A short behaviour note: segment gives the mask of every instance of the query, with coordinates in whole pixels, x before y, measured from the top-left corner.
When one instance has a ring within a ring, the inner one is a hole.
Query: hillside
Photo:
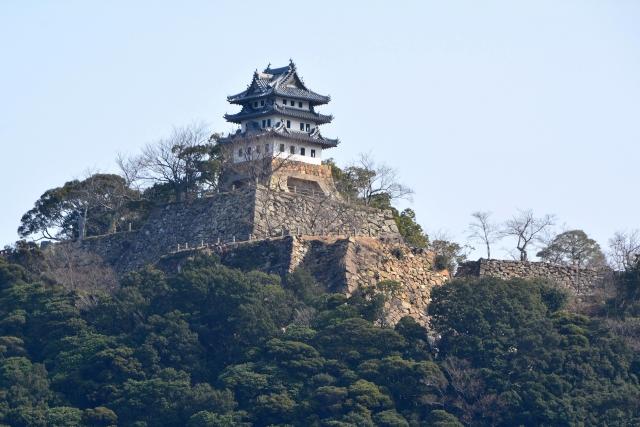
[[[566,311],[567,294],[544,281],[481,279],[454,280],[434,289],[428,309],[432,330],[427,330],[409,317],[402,318],[393,328],[382,325],[386,295],[364,287],[348,296],[328,292],[302,268],[284,277],[224,267],[216,256],[198,255],[182,264],[179,272],[165,272],[149,267],[123,277],[118,289],[79,310],[76,294],[45,278],[40,254],[31,250],[28,257],[15,251],[0,262],[0,424],[15,426],[219,426],[316,425],[320,426],[599,425],[634,425],[640,423],[639,355],[600,318]],[[637,316],[639,273],[630,271],[620,282],[636,293],[609,302],[609,318]]]

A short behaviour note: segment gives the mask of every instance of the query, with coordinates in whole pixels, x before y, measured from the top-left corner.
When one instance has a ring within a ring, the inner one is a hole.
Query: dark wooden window
[[[317,157],[316,156],[316,151],[315,149],[311,149],[310,152],[310,156],[313,158]]]
[[[266,125],[266,120],[262,120],[262,127],[263,129]]]
[[[301,102],[299,102],[298,105],[299,108],[302,108],[303,107],[303,103]]]
[[[271,119],[267,119],[267,127],[271,127]]]
[[[300,130],[303,131],[304,129],[304,123],[301,122],[300,125]]]
[[[290,104],[291,106],[295,106],[295,101],[294,100],[290,100]]]
[[[289,128],[291,128],[291,121],[289,120],[288,119],[286,123],[287,123],[286,127]]]
[[[304,147],[301,147],[300,150],[300,155],[305,156],[305,153],[306,151]]]
[[[295,146],[291,145],[293,146],[290,146],[290,154],[295,154]]]
[[[310,124],[307,123],[306,126],[306,131],[309,132],[310,130]]]
[[[279,149],[280,152],[285,152],[285,146],[284,144],[280,144]]]

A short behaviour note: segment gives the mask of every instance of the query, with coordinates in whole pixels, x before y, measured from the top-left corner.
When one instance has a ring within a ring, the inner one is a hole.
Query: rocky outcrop
[[[551,280],[576,295],[591,295],[609,273],[605,270],[585,269],[539,262],[527,262],[503,260],[494,260],[480,259],[476,261],[467,262],[460,265],[456,273],[456,277],[495,277],[503,279],[518,278],[525,278],[529,279],[540,278]]]

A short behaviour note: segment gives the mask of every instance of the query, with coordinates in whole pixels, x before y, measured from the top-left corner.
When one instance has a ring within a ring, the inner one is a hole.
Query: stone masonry
[[[429,302],[431,290],[447,281],[449,276],[447,271],[434,271],[434,256],[432,252],[408,248],[402,244],[369,237],[341,237],[286,236],[286,237],[250,242],[244,242],[212,250],[219,255],[223,264],[246,271],[259,270],[284,277],[299,268],[306,270],[328,291],[350,295],[363,287],[375,286],[384,281],[397,282],[397,289],[391,293],[385,309],[385,322],[392,326],[405,316],[412,317],[421,324],[426,326],[428,321],[426,309]],[[176,269],[196,252],[210,249],[191,249],[164,256],[158,265],[163,268]]]
[[[319,195],[315,196],[277,191],[261,185],[256,185],[188,202],[167,204],[154,209],[140,230],[88,238],[82,243],[85,248],[99,255],[113,266],[120,274],[158,261],[162,256],[182,248],[238,241],[245,241],[290,235],[360,235],[384,238],[390,240],[401,240],[391,212],[348,203],[335,198]]]
[[[480,259],[476,261],[467,262],[460,265],[456,273],[456,277],[495,277],[503,279],[518,278],[526,278],[530,279],[537,278],[549,279],[576,295],[591,295],[607,274],[605,270],[584,269],[539,262],[527,262],[503,260],[494,260]]]

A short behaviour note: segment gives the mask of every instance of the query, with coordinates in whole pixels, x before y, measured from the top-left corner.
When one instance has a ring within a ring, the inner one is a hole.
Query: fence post
[[[180,245],[178,242],[177,246],[177,250],[179,253],[180,249]]]
[[[236,237],[237,236],[233,235],[232,240],[233,243],[237,242],[236,241]]]
[[[221,241],[220,235],[219,237],[218,235],[216,244],[219,245],[220,245]]]
[[[186,242],[185,245],[185,249],[186,249],[190,248],[188,246],[188,242]]]
[[[132,230],[132,224],[130,221],[128,224],[128,231],[131,232]]]
[[[201,247],[202,247],[206,246],[204,244],[204,240],[201,240]]]

